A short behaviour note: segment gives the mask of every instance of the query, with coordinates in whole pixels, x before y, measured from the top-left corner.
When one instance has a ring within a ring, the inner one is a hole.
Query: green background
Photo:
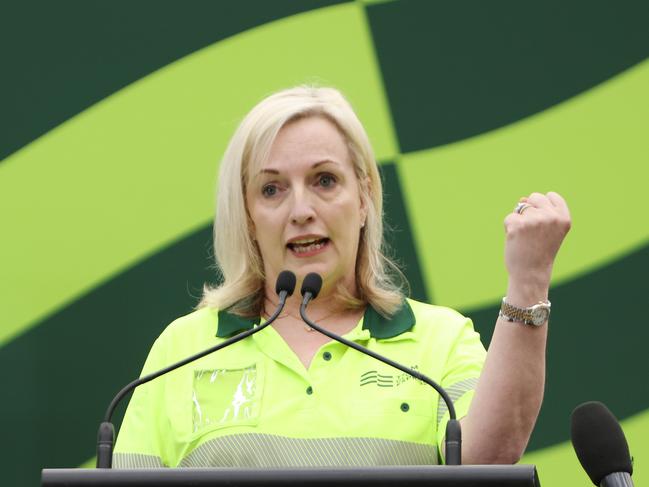
[[[543,485],[590,485],[569,444],[569,412],[585,400],[603,400],[622,422],[635,459],[635,485],[649,481],[645,465],[649,456],[649,393],[644,345],[649,337],[646,301],[649,248],[646,187],[649,179],[649,3],[642,1],[549,1],[537,4],[513,1],[234,1],[42,2],[10,0],[0,5],[0,238],[0,378],[3,392],[0,415],[4,444],[0,458],[0,477],[5,485],[38,485],[40,468],[83,465],[93,458],[96,428],[113,393],[138,374],[148,348],[167,323],[193,309],[204,283],[217,279],[211,256],[211,223],[218,162],[238,121],[258,100],[276,90],[305,82],[337,86],[348,96],[369,132],[384,177],[388,238],[412,285],[412,297],[457,308],[472,318],[487,345],[506,283],[502,221],[521,195],[558,190],[570,203],[574,224],[557,260],[550,297],[553,302],[545,401],[524,461],[537,464]]]

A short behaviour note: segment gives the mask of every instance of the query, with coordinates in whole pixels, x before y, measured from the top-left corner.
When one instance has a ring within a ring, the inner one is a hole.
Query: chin
[[[293,271],[298,278],[304,278],[307,274],[312,273],[317,273],[325,280],[330,273],[330,272],[326,266],[315,264],[311,264],[309,265],[305,265],[297,267]]]
[[[293,266],[289,267],[290,270],[295,273],[299,284],[303,280],[306,275],[310,273],[316,273],[322,277],[324,285],[332,278],[332,270],[330,266],[324,265],[321,263],[312,263],[307,265]]]

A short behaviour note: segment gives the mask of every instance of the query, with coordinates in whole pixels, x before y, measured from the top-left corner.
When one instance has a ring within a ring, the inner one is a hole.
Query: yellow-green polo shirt
[[[133,394],[118,436],[114,458],[115,468],[170,467],[265,467],[354,466],[437,464],[448,413],[438,394],[429,386],[389,366],[336,342],[330,342],[319,348],[307,370],[275,329],[270,326],[259,333],[139,387]],[[344,337],[405,365],[418,370],[444,386],[452,397],[459,418],[466,415],[486,353],[469,319],[448,308],[408,300],[392,318],[386,319],[369,306],[360,322]],[[259,324],[259,320],[243,319],[226,312],[203,308],[172,322],[157,339],[148,356],[142,374],[148,374],[216,344],[237,333]]]

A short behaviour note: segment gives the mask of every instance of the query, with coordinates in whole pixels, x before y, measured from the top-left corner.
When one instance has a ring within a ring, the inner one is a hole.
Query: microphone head
[[[284,270],[278,275],[276,283],[276,293],[279,295],[281,291],[286,291],[287,295],[290,296],[293,294],[296,284],[296,277],[294,273],[288,270]]]
[[[614,472],[625,472],[632,475],[633,470],[627,442],[619,422],[602,402],[588,402],[577,406],[571,416],[571,440],[580,463],[594,484],[599,485],[604,477]]]
[[[301,288],[301,293],[303,297],[308,291],[312,295],[311,299],[315,299],[320,291],[322,286],[322,279],[320,275],[316,273],[310,273],[305,276]]]

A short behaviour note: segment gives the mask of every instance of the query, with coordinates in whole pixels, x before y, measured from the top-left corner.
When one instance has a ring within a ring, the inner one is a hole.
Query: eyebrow
[[[328,163],[330,163],[339,165],[340,163],[334,160],[330,159],[324,159],[314,163],[311,167],[311,169],[317,168],[321,165]],[[274,175],[280,174],[280,171],[276,169],[270,168],[264,168],[259,171],[259,174],[276,174]]]

